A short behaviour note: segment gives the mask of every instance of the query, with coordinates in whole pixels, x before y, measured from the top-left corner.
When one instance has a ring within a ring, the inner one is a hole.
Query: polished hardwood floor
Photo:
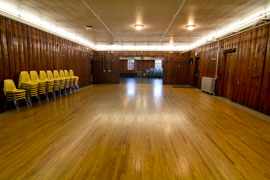
[[[13,179],[95,179],[99,180],[114,179],[196,179],[204,180],[219,179],[230,179],[257,180],[270,179],[270,123],[218,99],[191,88],[175,88],[169,85],[162,85],[160,80],[154,80],[153,84],[141,83],[134,81],[128,81],[123,84],[109,84],[89,86],[76,93],[49,103],[44,102],[29,110],[25,109],[20,112],[12,112],[1,114],[0,125],[0,179],[8,180]]]

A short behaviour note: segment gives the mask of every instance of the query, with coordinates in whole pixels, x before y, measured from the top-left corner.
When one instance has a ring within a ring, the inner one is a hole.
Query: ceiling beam
[[[101,22],[99,23],[102,23],[105,27],[117,41],[121,44],[122,44],[118,37],[112,32],[112,31],[104,22],[97,14],[85,1],[86,0],[81,0],[82,3],[86,6],[88,10],[90,10],[93,15]]]
[[[161,44],[165,37],[168,31],[175,20],[182,8],[186,1],[187,0],[183,0],[177,11],[170,22],[167,28],[163,34],[161,40],[160,38],[159,44]]]

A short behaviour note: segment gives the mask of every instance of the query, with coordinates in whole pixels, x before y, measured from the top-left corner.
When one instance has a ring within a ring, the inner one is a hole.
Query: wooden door
[[[194,79],[194,86],[197,87],[198,87],[199,72],[199,62],[200,58],[198,57],[196,57],[195,64]]]
[[[112,62],[111,67],[111,83],[120,83],[120,63],[118,58],[116,58],[112,57],[113,60],[110,62]],[[112,56],[114,56],[113,54]]]
[[[225,57],[226,57],[225,74],[224,91],[224,96],[229,99],[232,100],[233,96],[234,77],[235,60],[235,52],[231,52],[233,53],[226,53]]]
[[[111,79],[112,75],[112,57],[111,59],[112,54],[110,53],[106,53],[105,56],[106,56],[103,62],[104,64],[104,72],[103,70],[104,74],[104,82],[107,83],[111,83],[112,77]]]
[[[96,83],[100,83],[104,82],[103,73],[104,75],[103,71],[104,67],[103,69],[103,62],[101,61],[93,61],[92,64],[93,78],[93,82]]]

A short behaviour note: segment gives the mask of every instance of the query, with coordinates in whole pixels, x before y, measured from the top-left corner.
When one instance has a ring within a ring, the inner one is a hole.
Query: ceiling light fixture
[[[98,51],[107,50],[124,51],[128,50],[133,51],[187,51],[203,45],[211,40],[218,39],[227,35],[232,32],[236,32],[247,27],[249,27],[255,23],[259,20],[265,18],[266,16],[270,16],[270,8],[262,9],[254,14],[250,14],[246,18],[242,18],[242,20],[228,25],[227,27],[221,28],[213,32],[199,40],[190,44],[184,44],[171,46],[169,45],[161,45],[157,46],[153,45],[140,46],[128,45],[104,45],[94,44],[94,43],[82,38],[76,34],[69,31],[60,27],[57,27],[49,21],[45,21],[34,14],[29,13],[31,12],[24,11],[13,5],[7,1],[0,1],[0,15],[16,20],[29,25],[54,34],[77,43],[81,44]],[[138,24],[134,26],[140,25],[142,30],[143,25]],[[116,40],[118,38],[114,36]],[[113,35],[115,34],[110,31]]]
[[[136,30],[142,30],[144,26],[139,24],[136,24],[135,27]]]
[[[191,31],[195,29],[196,26],[194,25],[188,25],[186,26],[187,30]]]
[[[93,28],[94,27],[90,25],[86,25],[85,28],[87,30],[92,30]]]

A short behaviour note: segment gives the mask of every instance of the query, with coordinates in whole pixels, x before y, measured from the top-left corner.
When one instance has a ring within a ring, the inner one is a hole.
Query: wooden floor
[[[215,179],[230,179],[257,180],[270,179],[270,122],[258,118],[213,97],[191,88],[174,88],[168,85],[163,86],[159,81],[153,81],[154,85],[129,82],[125,84],[97,85],[81,89],[80,92],[49,103],[43,102],[41,106],[36,105],[33,109],[1,115],[0,124],[0,179],[8,180],[13,179],[95,179],[99,180],[114,179],[192,179],[208,180]]]

